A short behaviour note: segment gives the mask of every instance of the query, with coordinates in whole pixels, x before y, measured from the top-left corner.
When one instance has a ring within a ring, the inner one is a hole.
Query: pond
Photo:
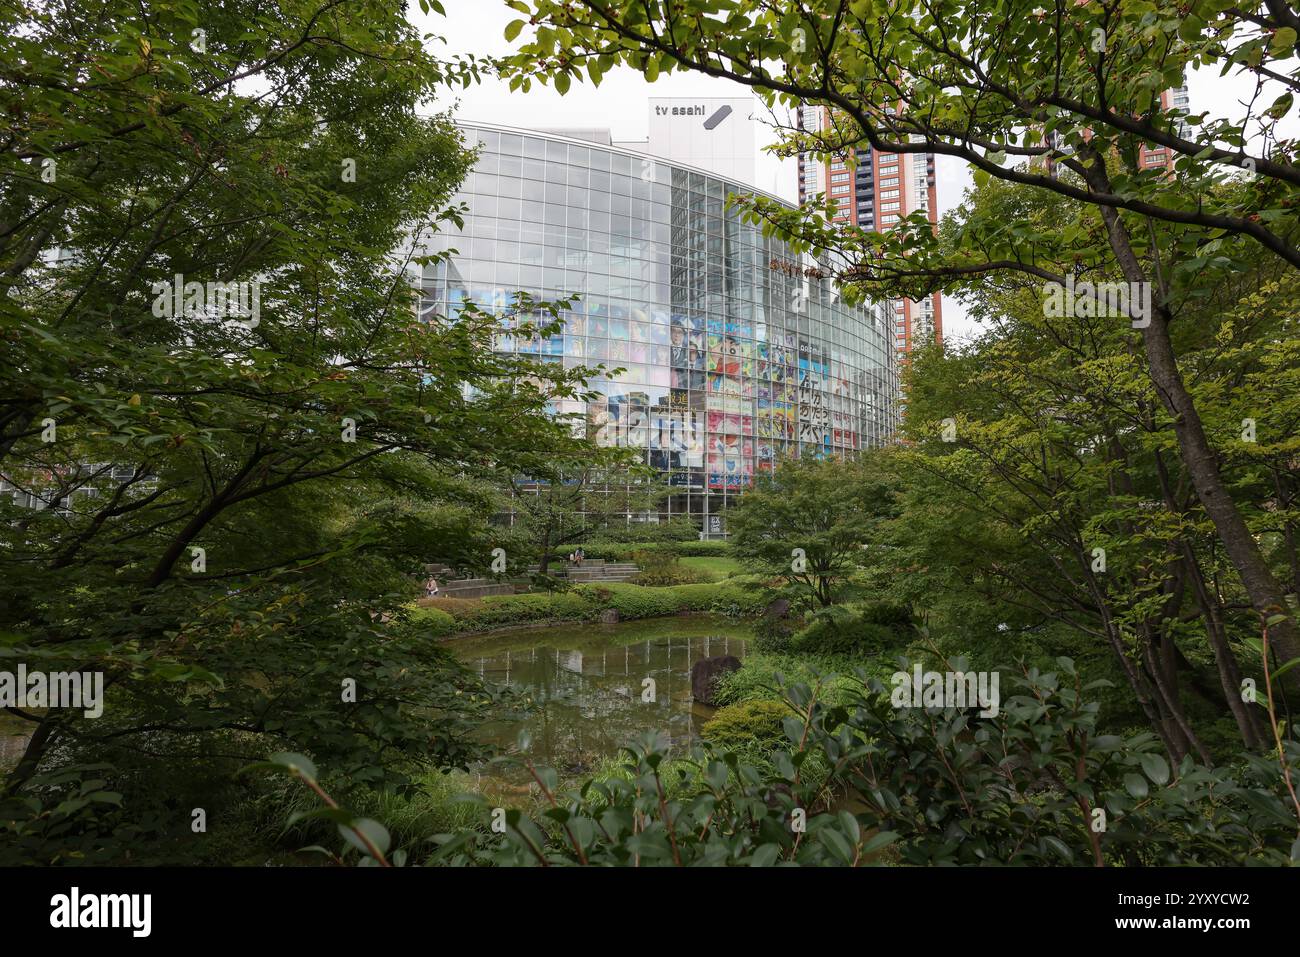
[[[690,676],[693,663],[705,657],[728,654],[744,659],[753,634],[747,623],[713,617],[684,617],[636,621],[610,625],[595,624],[516,630],[450,642],[448,648],[467,665],[492,682],[512,688],[532,704],[525,713],[505,715],[480,729],[483,739],[511,752],[522,728],[531,733],[530,757],[536,764],[553,766],[562,776],[584,775],[647,732],[655,732],[675,751],[698,739],[700,727],[717,710],[692,701]],[[494,771],[494,775],[512,778],[520,776]]]

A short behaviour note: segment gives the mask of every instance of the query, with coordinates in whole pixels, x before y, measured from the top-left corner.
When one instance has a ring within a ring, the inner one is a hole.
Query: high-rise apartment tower
[[[850,155],[835,157],[827,162],[811,154],[798,155],[800,206],[824,192],[837,206],[833,221],[882,232],[917,210],[925,210],[930,223],[938,223],[934,153],[881,153],[869,147],[853,148]],[[937,293],[920,301],[892,299],[894,351],[902,358],[915,346],[929,340],[942,341],[941,297]],[[799,125],[804,130],[819,131],[827,128],[831,119],[826,107],[804,105],[799,111]]]

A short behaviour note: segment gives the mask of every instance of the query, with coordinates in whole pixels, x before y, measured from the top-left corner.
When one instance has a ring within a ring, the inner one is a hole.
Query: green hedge
[[[698,541],[699,529],[691,519],[684,517],[679,517],[667,522],[653,523],[641,523],[593,530],[586,541],[594,544]]]
[[[721,540],[697,540],[689,542],[679,543],[673,546],[677,555],[685,557],[732,556],[733,552],[731,543]]]
[[[755,579],[733,578],[724,582],[658,587],[650,587],[620,582],[583,584],[561,593],[536,593],[491,596],[441,608],[411,607],[411,618],[437,637],[501,627],[573,620],[595,620],[606,609],[616,609],[624,620],[673,615],[684,612],[703,612],[744,616],[760,614],[766,606],[766,599],[760,589],[745,587],[755,583]]]
[[[513,625],[526,625],[573,619],[584,620],[595,616],[592,612],[598,612],[588,598],[576,589],[570,592],[554,593],[535,593],[490,596],[477,600],[469,600],[460,606],[450,606],[449,610],[416,607],[411,610],[412,617],[423,625],[428,625],[435,636],[442,636],[454,633],[478,631]]]
[[[718,540],[694,541],[663,542],[659,541],[622,543],[618,542],[595,542],[582,546],[586,559],[601,559],[611,562],[631,562],[636,551],[660,551],[680,557],[732,556],[730,543]],[[573,548],[553,554],[553,560],[565,562]]]
[[[439,637],[454,633],[458,627],[457,619],[450,614],[437,608],[428,608],[412,607],[411,612],[412,619],[418,622],[434,636]]]

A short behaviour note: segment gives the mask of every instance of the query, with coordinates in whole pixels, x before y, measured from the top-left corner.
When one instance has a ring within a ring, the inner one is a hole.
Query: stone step
[[[590,561],[584,561],[581,566],[571,564],[567,562],[552,562],[548,567],[548,574],[558,577],[579,573],[609,571],[619,572],[626,571],[639,571],[639,567],[635,563],[631,563],[597,564]],[[541,568],[537,563],[528,567],[528,574],[537,574]]]
[[[487,595],[511,594],[515,592],[514,586],[507,582],[498,582],[492,579],[476,578],[478,579],[462,579],[443,582],[439,582],[440,587],[438,597],[474,598],[483,597]]]

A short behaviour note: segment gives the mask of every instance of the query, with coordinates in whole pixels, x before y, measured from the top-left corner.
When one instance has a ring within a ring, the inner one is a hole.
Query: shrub
[[[532,593],[490,596],[480,599],[429,599],[411,609],[411,619],[437,637],[460,632],[467,632],[505,626],[568,620],[584,620],[593,616],[598,610],[579,589],[557,593]]]
[[[471,615],[482,605],[482,599],[476,598],[437,597],[420,599],[414,604],[421,609],[440,611],[457,619]]]
[[[711,579],[702,572],[682,565],[678,556],[670,551],[642,549],[633,553],[632,559],[638,566],[640,570],[634,580],[637,585],[658,587],[681,584],[706,582]]]
[[[901,652],[911,641],[911,615],[905,609],[901,611],[894,606],[860,605],[834,605],[815,612],[808,625],[795,634],[790,646],[796,651],[811,654],[869,657]]]
[[[848,701],[851,694],[859,690],[860,682],[854,675],[855,663],[848,659],[829,656],[810,656],[760,652],[746,657],[741,669],[724,675],[719,678],[714,698],[722,705],[761,700],[779,700],[781,685],[793,682],[815,683],[819,675],[826,676],[822,699],[837,703]],[[886,671],[882,669],[877,673],[883,678],[894,672],[895,668],[891,663]]]
[[[603,609],[615,609],[626,619],[650,618],[690,612],[755,615],[765,608],[765,599],[753,580],[736,577],[720,584],[708,583],[653,587],[620,582],[582,584],[560,593],[532,593],[486,597],[481,599],[437,599],[409,607],[410,618],[425,634],[440,637],[502,627],[565,621],[584,621],[597,618]]]
[[[484,597],[480,606],[470,618],[476,627],[496,627],[517,623],[521,624],[587,618],[592,614],[593,609],[584,595],[575,590],[562,593],[532,593]]]
[[[673,547],[680,556],[685,557],[734,556],[734,550],[730,543],[720,540],[699,540],[680,543]]]
[[[615,608],[623,618],[645,618],[672,615],[686,609],[674,587],[653,588],[625,583],[611,583],[602,587],[608,596],[603,607]]]
[[[634,553],[641,551],[655,551],[683,557],[730,557],[734,554],[728,542],[715,540],[700,541],[653,541],[615,542],[593,541],[582,546],[586,558],[617,562],[632,561]],[[558,552],[553,556],[556,561],[566,561],[569,554],[567,550],[562,553]]]
[[[701,729],[701,735],[718,745],[739,745],[758,744],[769,749],[789,743],[782,725],[783,719],[795,713],[785,701],[765,700],[753,700],[721,708]]]
[[[803,627],[798,619],[787,617],[783,618],[764,615],[755,626],[755,645],[759,651],[785,654],[794,651],[794,636],[798,628]]]
[[[640,523],[599,529],[592,532],[587,540],[592,546],[617,543],[686,542],[698,541],[699,529],[691,519],[684,516],[667,522],[653,523]]]
[[[745,617],[761,615],[766,609],[769,602],[764,589],[754,587],[759,583],[756,579],[748,577],[727,579],[716,591],[708,607],[710,611],[735,617]]]
[[[821,694],[802,682],[782,689],[792,714],[781,721],[801,742],[772,750],[770,771],[742,761],[737,752],[707,741],[672,772],[689,776],[672,792],[653,736],[630,754],[635,770],[561,796],[539,821],[516,816],[504,834],[458,832],[441,836],[435,858],[450,863],[645,864],[868,864],[882,847],[893,844],[901,861],[910,865],[1287,865],[1297,820],[1275,758],[1251,754],[1238,769],[1200,767],[1188,757],[1172,769],[1150,732],[1126,739],[1096,734],[1096,710],[1069,659],[1059,659],[1056,671],[1013,674],[999,714],[973,723],[963,709],[894,707],[885,685],[863,679],[847,704],[828,706]],[[828,786],[852,789],[855,810],[830,813],[819,803]],[[809,809],[806,833],[797,839],[788,824],[793,808]],[[694,800],[646,800],[646,795],[698,793]],[[1300,744],[1285,742],[1290,763],[1300,762]],[[1095,810],[1105,812],[1106,827],[1097,830]],[[967,671],[967,662],[952,660],[951,670]]]
[[[668,760],[652,733],[574,791],[561,791],[554,770],[534,767],[524,754],[506,760],[526,765],[532,778],[545,783],[545,808],[534,818],[511,808],[503,833],[487,827],[489,803],[483,796],[466,796],[480,809],[469,828],[457,819],[453,830],[436,836],[431,863],[492,865],[557,864],[625,865],[854,865],[879,863],[879,851],[890,845],[907,865],[1288,865],[1297,821],[1275,755],[1248,755],[1237,768],[1206,768],[1187,758],[1172,769],[1150,732],[1126,738],[1096,734],[1097,707],[1069,659],[1061,658],[1053,672],[1009,673],[1009,692],[998,713],[974,722],[965,709],[897,707],[885,685],[859,674],[855,693],[842,705],[827,701],[822,680],[783,686],[777,703],[785,739],[766,751],[753,737],[729,747],[706,740],[684,760]],[[358,821],[344,808],[329,819],[379,839],[372,864],[390,843],[388,831],[376,821]],[[853,795],[853,810],[829,811],[825,796],[841,789]],[[764,729],[767,709],[753,708],[750,721],[731,718],[732,725]],[[1300,764],[1300,743],[1283,743],[1290,765]],[[807,811],[806,830],[789,827],[795,809]],[[968,671],[969,663],[957,658],[945,663],[953,671]],[[412,835],[425,831],[424,819],[406,826]],[[1104,812],[1105,828],[1092,826]]]
[[[412,608],[410,613],[412,620],[416,622],[432,636],[439,637],[453,633],[457,628],[457,620],[453,615],[442,609],[435,607],[424,606]]]

